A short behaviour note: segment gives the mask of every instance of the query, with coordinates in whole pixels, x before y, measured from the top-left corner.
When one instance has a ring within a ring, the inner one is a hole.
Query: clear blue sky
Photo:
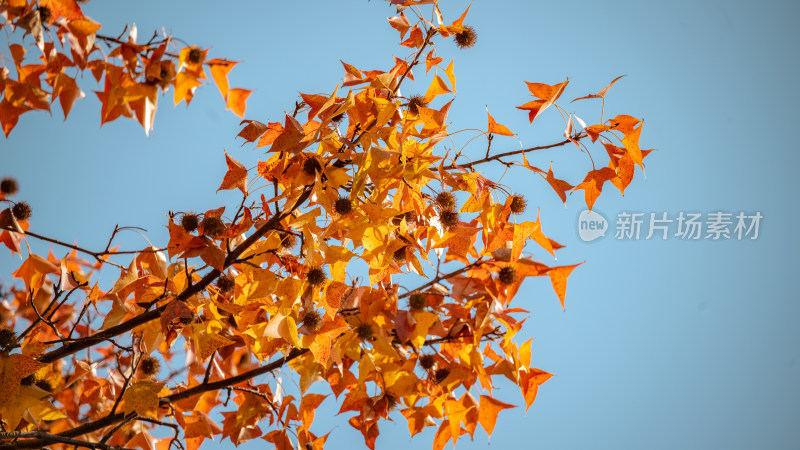
[[[613,449],[791,449],[800,441],[800,366],[800,299],[794,288],[798,244],[795,173],[800,159],[792,127],[798,120],[800,66],[796,49],[800,4],[788,1],[512,1],[474,1],[468,20],[480,33],[477,47],[461,52],[448,42],[438,49],[446,59],[455,56],[458,95],[450,116],[454,129],[486,127],[485,105],[496,119],[518,133],[523,146],[557,141],[563,128],[555,109],[528,126],[526,114],[513,108],[529,100],[523,81],[554,83],[570,78],[566,99],[598,91],[617,75],[628,75],[611,89],[605,111],[645,118],[642,147],[658,149],[646,159],[647,181],[639,173],[624,199],[609,185],[595,208],[612,222],[619,212],[760,212],[763,217],[758,240],[661,240],[617,241],[611,235],[587,244],[578,238],[576,222],[584,203],[580,191],[569,199],[566,210],[545,184],[518,170],[502,180],[542,209],[545,232],[568,247],[559,253],[559,264],[588,261],[571,276],[564,313],[546,280],[529,280],[515,303],[531,311],[523,338],[534,337],[534,364],[554,374],[527,415],[519,408],[503,412],[490,445],[495,448]],[[147,138],[134,121],[118,121],[99,128],[99,108],[88,76],[83,85],[89,97],[77,103],[68,121],[41,113],[24,115],[8,140],[0,140],[0,175],[15,175],[34,210],[33,230],[92,248],[102,247],[115,224],[143,226],[154,243],[165,243],[166,211],[203,210],[234,202],[235,196],[214,192],[225,171],[223,148],[251,167],[263,155],[233,138],[240,129],[213,86],[200,90],[192,106],[172,108],[169,96],[162,99],[152,136]],[[253,88],[247,118],[276,121],[293,106],[298,92],[330,92],[343,76],[339,58],[362,69],[389,69],[392,53],[405,57],[385,19],[393,13],[384,1],[235,2],[236,7],[219,3],[150,1],[90,3],[83,8],[112,35],[134,20],[142,37],[163,26],[184,41],[212,47],[211,54],[243,61],[231,74],[231,85]],[[341,417],[327,418],[333,402],[327,399],[317,416],[316,430],[322,434],[333,428],[329,449],[361,448],[364,440]],[[381,424],[378,449],[429,447],[433,432],[409,440],[405,420]],[[531,156],[531,163],[545,167],[551,160],[571,182],[589,163],[572,147]],[[596,100],[563,105],[589,122],[598,120]],[[455,18],[467,5],[462,1],[441,1],[446,17]],[[487,448],[486,436],[479,430],[474,441],[459,440],[459,448]],[[519,149],[516,139],[497,137],[493,149]],[[19,263],[0,251],[0,277]],[[521,404],[518,392],[507,387],[501,399]],[[138,247],[147,243],[132,233],[122,242]],[[425,84],[404,86],[405,94],[424,92]],[[262,440],[240,448],[263,448]]]

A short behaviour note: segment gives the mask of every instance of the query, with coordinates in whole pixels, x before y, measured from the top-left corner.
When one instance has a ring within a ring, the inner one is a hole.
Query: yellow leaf
[[[204,331],[200,331],[195,328],[195,332],[198,342],[198,352],[197,356],[200,361],[204,360],[210,356],[216,351],[221,348],[235,343],[234,342],[217,333],[209,333]],[[205,326],[200,323],[200,327],[205,328]]]
[[[429,104],[436,96],[453,92],[439,75],[435,75],[424,97],[424,101]]]
[[[9,355],[4,352],[0,352],[0,405],[4,405],[13,399],[20,385],[20,381],[24,378],[34,373],[46,365],[28,356],[20,354],[15,354]]]
[[[124,404],[124,411],[126,415],[132,412],[135,412],[140,415],[153,418],[157,418],[157,413],[159,402],[159,394],[164,386],[164,382],[142,381],[137,381],[128,387],[123,396]]]
[[[445,70],[445,72],[449,80],[453,90],[453,93],[456,94],[456,79],[454,73],[454,62],[452,59],[451,62],[450,62]]]
[[[435,324],[438,319],[437,315],[433,313],[425,311],[420,311],[413,314],[414,318],[417,322],[414,329],[410,335],[410,339],[415,348],[420,349],[424,344],[430,327]]]

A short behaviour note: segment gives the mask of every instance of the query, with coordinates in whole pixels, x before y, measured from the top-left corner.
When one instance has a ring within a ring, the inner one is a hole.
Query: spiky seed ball
[[[507,285],[513,284],[517,278],[517,274],[515,269],[510,266],[506,266],[501,269],[498,274],[498,279],[502,284]]]
[[[456,199],[452,192],[440,192],[436,197],[436,201],[440,207],[444,210],[453,210],[456,205]]]
[[[51,17],[51,12],[48,7],[40,6],[38,8],[41,23],[44,24],[49,23],[49,21]]]
[[[223,233],[226,229],[225,225],[221,219],[217,217],[210,216],[203,219],[201,224],[203,229],[203,234],[209,237],[214,237],[218,236]]]
[[[310,285],[315,286],[323,283],[326,279],[326,275],[323,269],[317,266],[308,269],[306,275],[306,279]]]
[[[28,386],[34,384],[36,381],[35,373],[25,377],[20,380],[20,384],[23,385]]]
[[[13,206],[11,211],[14,217],[18,220],[25,220],[29,219],[32,214],[32,207],[25,201],[17,203]]]
[[[408,305],[411,310],[417,311],[423,309],[427,306],[427,300],[425,295],[421,293],[417,292],[409,297]]]
[[[196,214],[189,212],[191,213],[184,213],[181,219],[181,227],[187,232],[191,232],[197,229],[199,222],[199,218]]]
[[[450,210],[445,210],[440,213],[439,219],[444,228],[448,229],[458,224],[459,222],[459,215],[457,212]]]
[[[321,166],[319,162],[316,158],[310,157],[303,162],[302,168],[303,172],[309,175],[314,175],[321,170]]]
[[[224,274],[218,278],[216,284],[220,291],[224,293],[230,292],[234,290],[235,286],[235,281],[234,277],[228,274]]]
[[[458,47],[462,49],[469,48],[474,46],[477,40],[477,34],[474,28],[470,26],[465,26],[463,31],[457,33],[454,37],[455,42]]]
[[[0,192],[6,196],[10,196],[15,194],[18,190],[18,184],[15,179],[10,177],[5,177],[0,182]]]
[[[9,351],[19,345],[18,339],[16,333],[12,330],[4,328],[0,330],[0,350]]]
[[[405,262],[407,258],[406,255],[406,249],[407,248],[403,247],[394,252],[393,255],[393,260],[399,263],[401,263]]]
[[[450,370],[446,368],[441,368],[436,371],[434,375],[435,380],[436,384],[439,384],[445,380],[450,373]]]
[[[344,117],[344,113],[342,113],[332,117],[331,120],[332,122],[337,123],[341,122]]]
[[[334,212],[340,215],[345,215],[352,211],[352,203],[350,199],[340,197],[334,202],[333,206]]]
[[[196,47],[193,47],[189,52],[188,56],[187,57],[188,61],[194,64],[200,63],[202,61],[203,55],[203,51]]]
[[[306,312],[302,319],[302,322],[308,330],[314,332],[318,331],[321,327],[322,323],[322,318],[319,312],[312,310]]]
[[[361,323],[355,330],[358,337],[363,340],[368,340],[374,336],[374,331],[372,326],[368,323]]]
[[[511,197],[510,208],[511,212],[515,214],[521,214],[526,210],[527,202],[523,196],[519,194],[515,194]]]
[[[436,358],[432,355],[428,354],[422,356],[419,360],[420,364],[421,367],[426,370],[430,370],[434,366],[436,362]]]
[[[41,389],[48,392],[52,392],[53,388],[52,384],[47,380],[43,379],[37,379],[34,384]]]
[[[420,95],[416,95],[408,98],[408,102],[407,107],[409,111],[418,116],[420,107],[425,107],[429,104],[424,99],[424,97]]]
[[[396,407],[397,401],[395,397],[391,394],[386,393],[385,397],[387,401],[387,411],[391,411],[392,410]]]
[[[296,237],[292,234],[286,234],[282,239],[280,244],[281,248],[286,249],[290,249],[294,247],[296,243]]]
[[[142,359],[139,366],[139,370],[146,376],[153,376],[158,373],[160,367],[160,363],[158,359],[154,357],[149,356]]]

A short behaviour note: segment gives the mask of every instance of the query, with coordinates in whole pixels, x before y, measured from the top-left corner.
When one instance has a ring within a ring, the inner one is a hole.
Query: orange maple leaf
[[[494,429],[499,412],[505,409],[514,408],[517,406],[502,402],[489,396],[481,395],[480,398],[479,414],[478,418],[479,422],[489,436],[491,435]]]
[[[591,210],[596,200],[602,192],[602,187],[605,182],[614,179],[617,175],[610,167],[604,167],[603,168],[589,172],[586,176],[583,182],[574,188],[573,191],[581,189],[585,191],[585,201],[589,209]]]
[[[562,305],[562,309],[565,309],[565,296],[567,284],[567,278],[575,268],[584,263],[582,262],[577,264],[565,266],[552,267],[547,271],[554,289]]]
[[[247,188],[248,172],[244,165],[237,161],[225,152],[226,162],[228,169],[219,188],[216,190],[228,190],[236,188],[240,189],[247,196]]]
[[[493,117],[489,114],[487,109],[488,123],[488,132],[491,134],[497,134],[507,136],[514,136],[515,134],[509,130],[506,126],[497,123]]]
[[[252,92],[253,91],[241,88],[233,88],[228,91],[227,102],[227,109],[229,109],[241,118],[244,118],[246,107],[246,101]]]
[[[517,107],[517,109],[525,110],[529,110],[529,121],[531,122],[556,101],[560,97],[569,81],[569,80],[553,85],[549,85],[542,83],[537,83],[525,82],[533,96],[537,97],[539,100],[531,101],[523,105]]]
[[[552,162],[548,171],[546,175],[546,180],[556,192],[559,196],[564,204],[566,201],[566,191],[573,189],[573,186],[565,181],[561,180],[555,178],[552,169]]]
[[[210,67],[212,78],[220,91],[223,97],[227,102],[229,93],[228,74],[238,62],[236,61],[229,61],[216,58],[211,60],[207,63]]]

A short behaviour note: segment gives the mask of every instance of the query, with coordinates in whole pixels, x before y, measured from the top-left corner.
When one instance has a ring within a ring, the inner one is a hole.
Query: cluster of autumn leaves
[[[25,63],[27,50],[20,43],[11,43],[8,48],[15,74],[4,64],[0,71],[0,91],[4,94],[0,103],[0,126],[7,137],[17,124],[20,116],[28,112],[38,110],[51,111],[51,104],[58,100],[66,119],[75,101],[86,96],[76,80],[87,70],[102,89],[94,92],[101,103],[101,124],[123,117],[136,119],[148,134],[152,129],[160,94],[171,88],[175,106],[182,101],[190,103],[197,87],[201,86],[210,74],[226,102],[227,108],[243,118],[250,90],[229,87],[227,76],[236,62],[216,58],[208,60],[207,51],[197,47],[183,47],[176,54],[171,36],[154,37],[145,43],[137,43],[137,31],[135,25],[117,37],[100,34],[101,25],[85,15],[76,0],[4,0],[0,6],[0,29],[7,28],[11,32],[30,34],[37,48],[36,63]],[[102,52],[100,43],[109,47]]]
[[[259,437],[279,448],[322,448],[328,436],[311,432],[316,410],[328,396],[317,393],[325,384],[371,449],[375,447],[380,421],[396,411],[406,419],[412,436],[434,425],[434,450],[481,427],[491,435],[500,410],[514,407],[494,397],[498,376],[518,385],[527,409],[550,374],[532,366],[531,341],[516,342],[527,311],[511,304],[526,277],[547,276],[563,306],[568,276],[577,265],[549,266],[528,255],[528,241],[553,256],[561,245],[543,234],[541,220],[522,221],[528,202],[523,194],[511,194],[479,172],[481,164],[508,163],[536,173],[565,201],[568,191],[583,190],[590,209],[608,180],[623,192],[646,153],[638,147],[641,121],[624,115],[591,127],[569,114],[562,142],[547,147],[574,145],[588,153],[584,140],[601,141],[610,159],[607,167],[592,169],[576,187],[529,163],[526,150],[498,153],[468,163],[443,151],[452,99],[435,108],[438,97],[455,94],[455,69],[429,47],[434,39],[452,38],[462,48],[474,45],[478,35],[464,21],[468,11],[447,25],[436,1],[394,2],[400,14],[388,20],[412,54],[386,70],[362,71],[344,62],[344,82],[329,94],[303,94],[294,111],[278,122],[243,121],[239,136],[267,153],[253,171],[225,153],[227,171],[218,190],[240,190],[242,202],[230,208],[171,214],[167,246],[123,253],[112,247],[113,235],[105,251],[91,251],[71,244],[65,256],[28,254],[13,275],[25,286],[12,285],[1,310],[4,329],[0,331],[0,443],[22,448],[69,446],[67,439],[144,449],[199,448],[206,439],[227,438],[237,444]],[[87,60],[95,46],[97,29],[72,0],[5,2],[6,27],[34,23],[56,27],[58,37],[69,41],[72,59],[44,41],[42,65],[22,65],[21,45],[10,45],[20,80],[1,79],[6,93],[0,105],[0,118],[7,135],[21,113],[60,98],[66,115],[77,94],[54,88],[65,67],[89,68],[106,87],[100,94],[103,121],[133,116],[147,129],[151,126],[158,90],[174,89],[175,101],[189,101],[207,66],[231,109],[242,116],[247,91],[228,88],[226,76],[233,63],[206,59],[205,51],[189,46],[170,56],[168,39],[156,44],[119,43],[106,59]],[[23,254],[22,240],[34,238],[61,243],[30,232],[31,210],[23,217],[10,189],[1,189],[0,240],[14,253]],[[533,120],[559,100],[568,82],[556,84],[527,83],[534,99],[519,107]],[[425,95],[401,97],[400,85],[415,81],[411,69],[423,64],[434,75]],[[120,273],[112,287],[101,287],[97,272],[113,264]],[[418,4],[431,4],[431,21],[419,16],[413,25],[405,13]],[[485,136],[515,136],[489,114]],[[299,377],[296,391],[285,388],[275,375],[289,369]],[[176,436],[155,438],[153,427],[171,428]],[[424,283],[399,285],[408,273],[423,277]],[[53,87],[50,95],[35,84],[40,75]],[[604,98],[608,88],[584,98]]]

